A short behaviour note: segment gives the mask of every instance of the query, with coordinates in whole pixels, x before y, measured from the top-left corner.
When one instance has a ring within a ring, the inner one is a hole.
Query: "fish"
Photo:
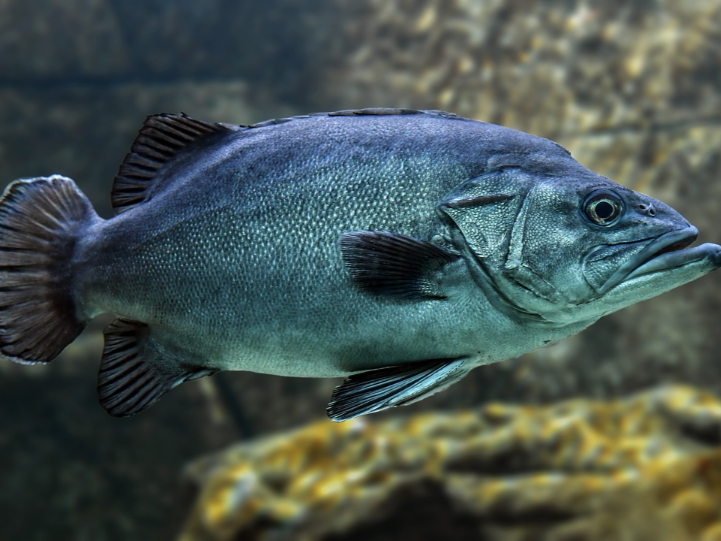
[[[117,317],[106,329],[97,386],[100,403],[111,416],[126,417],[143,411],[177,385],[224,370],[243,370],[283,376],[345,379],[333,393],[326,412],[336,422],[419,401],[459,381],[473,368],[515,357],[578,333],[603,316],[701,277],[721,266],[721,246],[706,243],[692,248],[699,231],[668,205],[618,184],[580,165],[565,148],[547,139],[444,112],[403,109],[364,109],[305,115],[248,125],[205,122],[180,113],[148,116],[114,180],[111,193],[115,216],[102,220],[72,179],[59,175],[15,180],[0,199],[0,354],[19,363],[48,363],[76,338],[90,320],[106,312]]]

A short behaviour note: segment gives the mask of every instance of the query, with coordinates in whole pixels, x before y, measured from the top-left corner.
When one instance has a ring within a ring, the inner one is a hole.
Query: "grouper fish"
[[[690,248],[698,231],[668,205],[617,184],[579,165],[564,148],[547,139],[438,111],[369,109],[309,115],[243,126],[203,122],[184,115],[162,114],[148,117],[113,183],[112,202],[116,215],[103,221],[71,179],[59,175],[17,180],[7,188],[0,203],[0,353],[20,363],[47,363],[57,356],[97,314],[112,312],[118,318],[106,328],[97,388],[101,404],[114,417],[141,412],[178,384],[223,370],[243,370],[287,376],[347,378],[333,393],[327,412],[334,422],[421,400],[463,378],[472,368],[517,356],[579,332],[603,316],[696,279],[721,266],[721,247],[710,243]]]

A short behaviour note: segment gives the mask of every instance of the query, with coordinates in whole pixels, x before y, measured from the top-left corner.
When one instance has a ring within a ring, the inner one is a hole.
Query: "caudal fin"
[[[51,361],[81,332],[86,323],[77,316],[72,291],[71,261],[78,238],[96,215],[90,203],[71,179],[56,175],[15,181],[7,188],[0,202],[0,352],[12,360],[22,363],[42,363]]]

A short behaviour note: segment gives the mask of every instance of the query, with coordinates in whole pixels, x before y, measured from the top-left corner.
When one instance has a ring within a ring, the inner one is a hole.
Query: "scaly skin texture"
[[[583,258],[592,247],[660,235],[689,225],[667,206],[625,189],[581,166],[554,142],[500,127],[441,114],[426,113],[405,115],[313,116],[273,125],[237,129],[204,145],[202,140],[185,149],[160,172],[148,202],[106,221],[97,220],[79,242],[74,262],[76,309],[87,318],[107,311],[148,324],[155,343],[190,365],[298,376],[326,377],[426,359],[469,357],[477,365],[506,359],[575,333],[616,307],[593,304],[599,297],[582,275]],[[433,242],[462,257],[443,268],[439,284],[446,299],[400,300],[360,291],[344,268],[338,241],[342,233],[357,230],[383,230]],[[652,202],[661,211],[652,220],[630,214],[627,223],[613,233],[586,225],[577,209],[589,190],[601,187],[623,191],[627,206]],[[490,208],[465,207],[451,211],[441,204],[479,178],[469,191],[510,194],[510,202]],[[670,281],[659,292],[702,275],[714,266],[707,262]],[[626,305],[637,300],[631,294],[623,299]]]

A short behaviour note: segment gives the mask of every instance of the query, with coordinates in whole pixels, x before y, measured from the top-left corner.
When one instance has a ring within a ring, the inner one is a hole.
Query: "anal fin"
[[[362,415],[398,406],[407,405],[424,399],[446,388],[464,377],[469,371],[466,358],[458,359],[440,359],[417,362],[373,370],[356,374],[349,377],[334,391],[326,412],[330,419],[336,422],[341,422]]]
[[[156,342],[151,336],[149,327],[143,323],[123,318],[118,318],[104,330],[105,344],[98,379],[98,392],[100,403],[110,415],[118,417],[130,416],[140,412],[152,405],[166,393],[182,382],[213,374],[216,370],[187,366],[173,353]]]

